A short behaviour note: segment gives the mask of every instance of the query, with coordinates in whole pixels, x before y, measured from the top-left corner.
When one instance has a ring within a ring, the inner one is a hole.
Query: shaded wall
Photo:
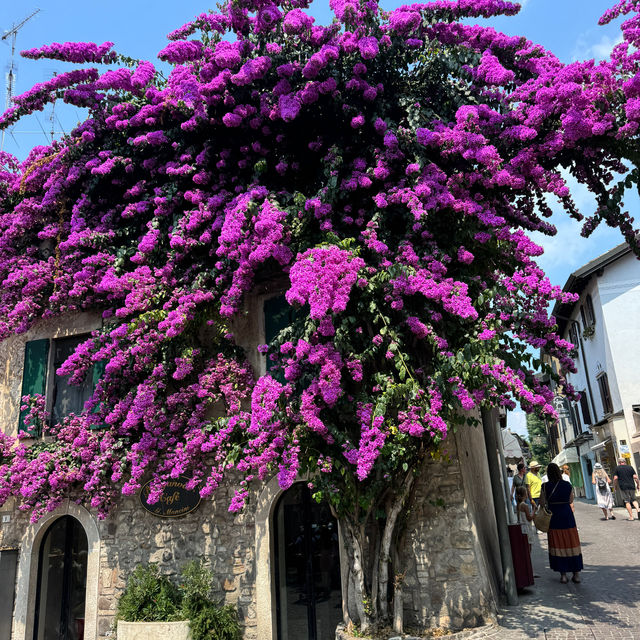
[[[457,435],[450,434],[443,447],[443,458],[431,461],[416,488],[416,502],[409,519],[405,553],[412,557],[406,578],[405,597],[405,619],[407,624],[425,628],[445,627],[455,629],[478,626],[493,618],[496,608],[496,560],[499,566],[499,553],[496,528],[481,428],[463,427]]]

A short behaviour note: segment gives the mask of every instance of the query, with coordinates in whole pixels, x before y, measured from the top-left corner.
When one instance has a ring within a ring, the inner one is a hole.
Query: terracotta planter
[[[128,622],[119,620],[117,624],[117,640],[190,640],[189,625],[188,621],[166,622]]]

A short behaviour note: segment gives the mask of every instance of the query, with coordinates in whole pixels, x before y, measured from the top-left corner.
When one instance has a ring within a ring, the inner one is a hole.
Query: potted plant
[[[179,584],[174,584],[167,576],[163,575],[155,564],[137,566],[127,581],[127,585],[118,603],[117,616],[117,640],[241,640],[240,628],[235,608],[230,605],[222,606],[210,599],[211,573],[199,561],[193,561],[184,566]]]

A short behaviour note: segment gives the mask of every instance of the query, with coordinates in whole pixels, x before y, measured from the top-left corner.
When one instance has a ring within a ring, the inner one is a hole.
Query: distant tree
[[[531,454],[531,458],[536,460],[545,467],[551,460],[551,453],[549,449],[546,426],[545,421],[535,414],[528,414],[526,418],[526,423]]]

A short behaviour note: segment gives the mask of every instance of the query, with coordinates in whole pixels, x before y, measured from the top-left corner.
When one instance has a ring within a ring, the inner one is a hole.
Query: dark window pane
[[[586,389],[581,392],[580,404],[582,413],[583,421],[585,425],[591,425],[591,420]]]
[[[588,293],[585,300],[585,307],[586,305],[585,312],[586,316],[587,326],[591,326],[595,324],[595,314],[592,299]]]
[[[295,309],[288,304],[284,295],[265,300],[264,305],[265,341],[268,345],[276,338],[280,331],[288,327],[294,322],[296,313]],[[271,370],[273,363],[267,356],[267,371]],[[281,374],[276,377],[284,384],[284,376]]]
[[[90,370],[81,384],[77,385],[68,384],[68,376],[60,376],[55,372],[53,395],[52,418],[54,425],[71,413],[78,414],[82,412],[84,404],[91,396],[93,392],[93,372]],[[75,336],[68,338],[54,340],[54,372],[58,369],[75,350],[78,345],[88,338],[84,336]]]
[[[571,411],[573,424],[573,429],[574,437],[576,437],[580,434],[581,430],[580,418],[577,409],[577,405],[572,403],[571,407]]]

